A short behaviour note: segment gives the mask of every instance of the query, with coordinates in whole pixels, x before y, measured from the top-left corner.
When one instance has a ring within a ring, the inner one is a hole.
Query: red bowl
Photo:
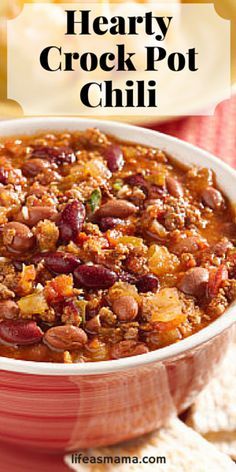
[[[29,362],[0,357],[0,440],[23,447],[45,451],[69,451],[101,445],[108,445],[139,436],[163,425],[171,416],[179,413],[187,408],[212,376],[233,337],[233,324],[236,320],[236,311],[233,304],[223,315],[210,325],[192,336],[180,342],[143,355],[105,362],[78,364],[58,364]],[[0,123],[0,135],[28,134],[48,130],[77,130],[98,125],[101,130],[123,139],[159,147],[184,162],[207,166],[213,168],[218,176],[219,184],[232,201],[236,198],[236,172],[226,165],[204,151],[165,135],[140,128],[116,123],[74,119],[27,119]]]
[[[163,425],[171,416],[181,412],[192,403],[197,393],[206,385],[232,337],[232,331],[228,329],[218,336],[196,348],[189,350],[183,355],[156,362],[144,363],[143,356],[137,356],[139,366],[106,372],[88,375],[74,375],[66,374],[64,369],[63,375],[39,375],[1,370],[0,385],[0,441],[5,441],[32,449],[39,449],[43,451],[71,451],[82,448],[111,444],[139,436]],[[79,372],[81,366],[75,366]]]

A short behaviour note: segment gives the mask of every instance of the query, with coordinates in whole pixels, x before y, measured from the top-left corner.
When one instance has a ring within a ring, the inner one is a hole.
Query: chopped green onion
[[[123,180],[121,179],[117,179],[113,184],[113,189],[118,191],[119,190],[122,188],[123,184]]]
[[[100,188],[98,188],[93,191],[90,197],[88,202],[90,206],[92,212],[93,212],[99,207],[101,203],[102,195]]]

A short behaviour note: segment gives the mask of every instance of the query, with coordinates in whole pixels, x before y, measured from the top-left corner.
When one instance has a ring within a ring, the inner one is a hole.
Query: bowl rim
[[[198,332],[181,341],[145,354],[113,360],[94,362],[70,364],[28,361],[2,357],[0,355],[0,370],[28,374],[41,375],[72,376],[107,374],[132,368],[137,368],[150,364],[185,356],[187,352],[199,347],[213,338],[219,335],[236,321],[235,301],[221,316],[209,325]],[[38,132],[64,130],[70,130],[70,125],[77,123],[84,124],[83,128],[92,127],[104,128],[104,132],[115,133],[127,130],[136,134],[138,130],[142,136],[147,137],[147,143],[149,138],[154,140],[159,137],[165,144],[172,144],[186,151],[197,153],[203,160],[205,159],[216,165],[216,167],[232,177],[236,179],[236,171],[224,162],[218,159],[212,154],[189,143],[160,132],[124,123],[97,119],[58,117],[53,117],[41,118],[24,118],[9,120],[4,120],[0,122],[0,137],[17,135],[32,134],[25,131],[13,131],[9,133],[9,129],[18,128],[29,126],[38,127]],[[59,125],[58,128],[53,129],[53,125]]]

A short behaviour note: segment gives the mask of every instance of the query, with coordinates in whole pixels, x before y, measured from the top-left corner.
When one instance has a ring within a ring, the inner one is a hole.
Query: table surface
[[[188,117],[150,127],[161,132],[169,134],[189,142],[202,148],[210,152],[224,160],[227,163],[233,167],[236,167],[236,94],[231,99],[223,102],[218,105],[213,116],[208,117],[204,116],[192,117]]]

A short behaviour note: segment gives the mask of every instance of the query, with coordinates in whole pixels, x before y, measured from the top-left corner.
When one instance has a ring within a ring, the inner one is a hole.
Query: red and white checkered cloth
[[[236,96],[233,96],[230,100],[226,100],[217,106],[214,116],[207,117],[203,116],[189,117],[184,118],[166,123],[151,126],[151,128],[164,133],[172,135],[198,146],[210,152],[219,157],[232,166],[236,168]]]

